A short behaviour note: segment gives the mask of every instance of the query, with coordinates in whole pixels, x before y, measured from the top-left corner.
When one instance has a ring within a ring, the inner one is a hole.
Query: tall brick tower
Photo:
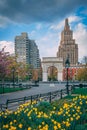
[[[74,31],[70,30],[70,27],[68,23],[68,18],[65,19],[65,24],[64,29],[61,33],[61,39],[57,54],[57,57],[59,57],[63,58],[63,64],[65,67],[65,62],[67,58],[67,56],[69,56],[69,60],[71,65],[76,65],[78,62],[78,44],[76,44],[74,39],[73,38],[73,32]]]

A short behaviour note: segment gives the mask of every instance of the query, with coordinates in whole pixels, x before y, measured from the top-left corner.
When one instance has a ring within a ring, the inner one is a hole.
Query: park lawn
[[[15,87],[13,88],[7,87],[5,88],[4,86],[4,88],[0,87],[0,94],[5,93],[14,92],[26,89],[28,88]]]
[[[76,94],[87,95],[87,88],[74,88],[72,92],[72,94]]]

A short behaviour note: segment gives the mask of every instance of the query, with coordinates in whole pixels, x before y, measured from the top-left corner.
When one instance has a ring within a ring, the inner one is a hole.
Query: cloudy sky
[[[80,61],[83,56],[87,56],[87,0],[0,0],[0,49],[5,46],[5,51],[9,51],[10,53],[14,53],[14,39],[16,35],[20,35],[22,31],[23,32],[27,32],[30,39],[31,39],[35,40],[37,45],[39,49],[41,59],[43,57],[45,57],[56,56],[56,55],[60,41],[61,30],[62,31],[64,27],[64,22],[65,18],[68,18],[69,20],[69,24],[71,28],[72,31],[73,29],[73,36],[77,43],[79,47],[79,59]]]

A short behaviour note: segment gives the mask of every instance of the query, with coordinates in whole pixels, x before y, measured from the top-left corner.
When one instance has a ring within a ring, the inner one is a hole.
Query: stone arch
[[[42,64],[42,68],[43,74],[41,75],[43,75],[42,79],[44,80],[42,81],[47,81],[48,79],[48,72],[47,71],[49,67],[54,66],[57,70],[58,71],[57,76],[57,80],[61,80],[62,82],[62,78],[63,66],[63,60],[61,58],[53,57],[43,57]]]

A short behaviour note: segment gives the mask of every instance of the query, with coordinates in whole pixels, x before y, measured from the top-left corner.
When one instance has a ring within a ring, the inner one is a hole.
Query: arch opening
[[[47,80],[50,81],[57,81],[58,79],[57,75],[58,77],[58,71],[56,67],[54,66],[50,66],[49,68],[48,66],[47,73]]]

